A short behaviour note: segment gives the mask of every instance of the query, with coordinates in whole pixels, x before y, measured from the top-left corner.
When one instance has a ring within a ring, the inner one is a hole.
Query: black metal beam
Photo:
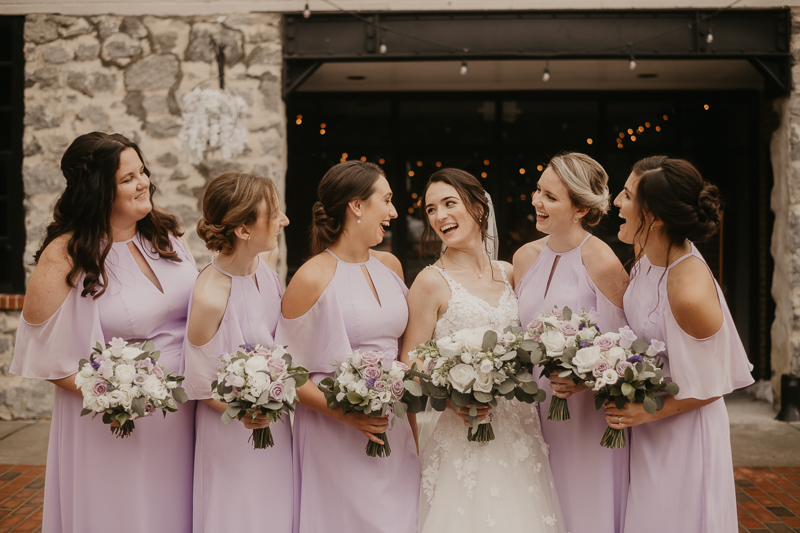
[[[789,43],[791,36],[791,19],[789,9],[680,10],[634,10],[408,13],[313,14],[309,19],[294,15],[284,17],[284,61],[289,64],[297,62],[461,60],[558,59],[618,59],[633,56],[644,59],[745,59],[756,65],[770,65],[764,68],[756,66],[764,75],[768,93],[785,94],[791,88]],[[713,35],[713,42],[706,42],[709,29]],[[385,53],[381,53],[381,44],[386,44]]]

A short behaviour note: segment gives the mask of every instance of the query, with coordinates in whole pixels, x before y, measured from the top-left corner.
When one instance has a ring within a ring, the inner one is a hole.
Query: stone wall
[[[27,242],[24,261],[28,266],[51,218],[53,204],[65,185],[58,166],[63,152],[76,136],[93,131],[119,132],[137,143],[147,158],[157,188],[155,204],[179,217],[198,265],[203,265],[211,258],[193,229],[199,217],[199,204],[208,181],[224,170],[244,171],[273,178],[283,198],[286,161],[286,131],[284,106],[281,96],[281,16],[273,13],[225,16],[163,17],[147,16],[95,16],[27,15],[25,27],[25,117],[23,175],[25,198]],[[175,143],[182,124],[179,104],[181,96],[200,85],[209,88],[218,87],[216,61],[211,41],[226,44],[226,87],[235,91],[249,104],[247,123],[249,138],[245,154],[225,162],[219,153],[209,152],[203,162],[195,166],[187,162]],[[0,417],[27,417],[49,413],[52,402],[52,385],[8,375],[18,314],[11,312],[0,315]]]
[[[775,217],[771,250],[775,263],[775,270],[773,278],[772,295],[776,303],[776,314],[772,329],[772,381],[775,394],[775,408],[780,406],[780,377],[784,374],[800,375],[800,8],[794,7],[792,11],[792,38],[791,42],[793,87],[790,95],[776,100],[773,107],[780,117],[780,125],[774,133],[771,144],[771,156],[774,178],[774,185],[771,201]]]

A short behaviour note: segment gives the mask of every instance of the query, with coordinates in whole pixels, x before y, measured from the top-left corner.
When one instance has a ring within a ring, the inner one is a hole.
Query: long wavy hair
[[[151,176],[146,161],[139,147],[122,135],[93,132],[77,137],[62,156],[61,169],[67,183],[66,188],[55,204],[52,222],[47,227],[44,241],[34,256],[34,264],[37,264],[45,248],[54,240],[63,235],[69,235],[67,250],[73,264],[66,278],[67,284],[74,287],[81,272],[85,273],[81,296],[92,295],[95,299],[105,292],[107,279],[105,261],[112,245],[110,219],[117,192],[116,173],[119,167],[121,152],[129,148],[135,150],[143,164],[145,175]],[[152,209],[149,214],[137,222],[137,232],[151,244],[153,252],[165,259],[177,262],[181,261],[168,238],[170,234],[179,237],[183,235],[177,218],[155,208],[153,202],[156,186],[150,181],[149,192]]]

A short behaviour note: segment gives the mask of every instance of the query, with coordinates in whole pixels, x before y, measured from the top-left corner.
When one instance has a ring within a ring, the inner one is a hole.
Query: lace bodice
[[[495,262],[501,273],[505,287],[497,306],[493,307],[487,302],[470,293],[465,287],[451,277],[444,269],[434,265],[427,267],[438,270],[447,283],[451,291],[451,297],[448,303],[448,309],[437,322],[434,331],[434,339],[437,340],[445,336],[449,336],[462,329],[485,326],[494,329],[501,329],[511,325],[520,325],[517,298],[507,278],[503,263]]]

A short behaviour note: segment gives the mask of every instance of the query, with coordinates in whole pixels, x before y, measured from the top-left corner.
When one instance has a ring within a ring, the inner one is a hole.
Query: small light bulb
[[[542,81],[544,82],[548,82],[550,78],[549,63],[549,61],[547,61],[542,75]]]
[[[387,47],[385,43],[386,42],[382,42],[379,48],[379,49],[380,54],[386,54],[387,52]]]
[[[632,56],[630,57],[629,68],[631,70],[635,70],[637,66],[634,56]]]
[[[708,32],[706,37],[706,41],[709,45],[710,44],[712,43],[714,39],[712,31],[710,27],[709,26]]]
[[[305,3],[305,8],[303,12],[303,17],[307,19],[310,18],[311,14],[311,13],[308,2]]]
[[[460,73],[462,76],[467,74],[468,69],[467,62],[463,60],[460,69]]]

